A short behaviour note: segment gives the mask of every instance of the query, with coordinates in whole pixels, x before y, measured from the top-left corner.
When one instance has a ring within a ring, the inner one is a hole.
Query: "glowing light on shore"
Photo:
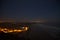
[[[0,28],[0,32],[1,31],[5,33],[7,33],[18,32],[23,32],[28,30],[28,27],[23,27],[23,30],[19,29],[11,29],[11,30],[7,28]]]

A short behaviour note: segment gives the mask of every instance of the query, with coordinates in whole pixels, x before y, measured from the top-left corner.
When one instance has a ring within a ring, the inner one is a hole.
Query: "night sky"
[[[60,18],[59,13],[60,13],[60,9],[59,0],[2,0],[1,2],[0,0],[1,5],[0,10],[0,18],[13,18],[24,19],[22,18],[27,19],[59,19]]]

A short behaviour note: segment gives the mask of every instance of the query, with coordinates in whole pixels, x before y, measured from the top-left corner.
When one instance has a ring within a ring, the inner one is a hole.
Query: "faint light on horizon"
[[[42,22],[40,21],[31,21],[34,22]]]

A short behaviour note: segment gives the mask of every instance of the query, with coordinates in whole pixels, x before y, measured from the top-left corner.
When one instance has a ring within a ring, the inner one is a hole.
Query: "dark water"
[[[59,28],[55,26],[49,26],[42,24],[33,24],[31,27],[31,31],[32,29],[31,34],[31,39],[36,40],[59,40],[60,39],[59,34],[60,36],[59,31],[60,33],[60,28]]]
[[[60,40],[60,28],[55,26],[50,26],[50,25],[48,26],[48,25],[44,25],[44,24],[32,24],[32,25],[30,25],[30,31],[27,33],[27,35],[24,36],[27,36],[27,38],[24,37],[19,37],[20,34],[18,34],[18,36],[15,35],[10,35],[9,33],[7,37],[6,34],[0,34],[0,40]],[[27,36],[28,35],[28,36]]]

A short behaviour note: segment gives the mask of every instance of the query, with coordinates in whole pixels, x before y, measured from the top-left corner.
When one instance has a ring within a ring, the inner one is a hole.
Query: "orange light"
[[[13,32],[13,30],[9,30],[8,32]]]
[[[12,30],[5,28],[0,28],[0,31],[3,31],[5,33],[16,32],[20,32],[29,30],[28,29],[28,27],[23,27],[23,30],[19,29],[10,29]]]
[[[8,33],[8,31],[5,31],[3,30],[4,33]]]
[[[1,29],[1,31],[4,31],[4,29]]]
[[[16,31],[21,32],[23,30],[18,30]]]
[[[28,30],[28,27],[25,27],[25,30]]]
[[[4,28],[4,30],[7,30],[7,28]]]
[[[27,31],[28,29],[28,27],[23,27],[24,31]]]
[[[13,30],[15,32],[18,30],[15,30],[17,29]]]

